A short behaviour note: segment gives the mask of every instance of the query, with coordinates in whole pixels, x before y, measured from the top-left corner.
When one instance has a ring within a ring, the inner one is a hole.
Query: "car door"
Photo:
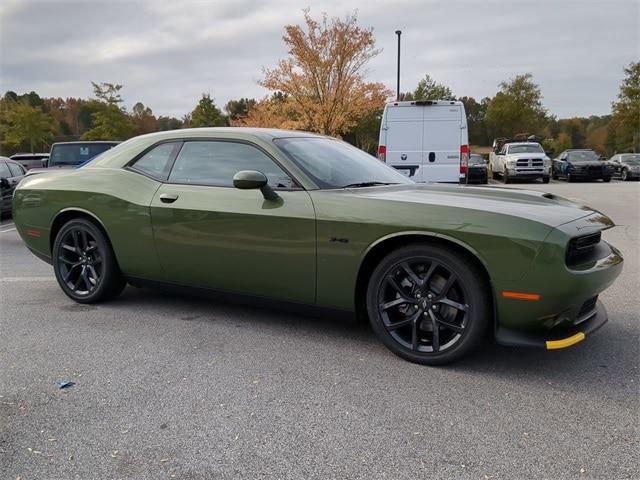
[[[14,176],[9,167],[9,162],[0,159],[0,179],[2,179],[0,188],[1,204],[0,208],[3,212],[7,212],[11,210],[12,197],[16,186],[22,177],[20,176]]]
[[[261,296],[306,303],[315,302],[316,266],[315,213],[310,197],[274,159],[256,145],[238,141],[223,140],[185,141],[176,158],[167,181],[157,191],[152,201],[151,210],[155,243],[166,281],[224,291]],[[233,174],[244,170],[255,170],[263,172],[278,195],[276,200],[266,200],[259,190],[241,190],[233,187]]]
[[[427,105],[423,106],[424,116],[422,127],[423,155],[422,161],[423,169],[422,181],[429,182],[459,182],[461,148],[463,131],[462,126],[462,112],[459,105],[439,104],[437,105]]]

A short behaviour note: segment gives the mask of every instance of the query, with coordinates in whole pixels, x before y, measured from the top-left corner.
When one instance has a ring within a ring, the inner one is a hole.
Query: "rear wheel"
[[[95,303],[108,300],[118,295],[126,284],[117,264],[114,254],[106,237],[101,230],[90,221],[83,219],[74,219],[63,225],[56,237],[53,248],[53,261],[54,271],[58,282],[65,294],[78,303]]]
[[[611,177],[603,177],[603,182],[607,183],[611,181]]]
[[[397,355],[412,362],[428,365],[444,364],[458,359],[473,349],[482,338],[490,317],[490,287],[473,263],[462,256],[439,246],[425,244],[403,247],[385,257],[375,269],[370,279],[367,291],[367,310],[373,330],[387,348]]]

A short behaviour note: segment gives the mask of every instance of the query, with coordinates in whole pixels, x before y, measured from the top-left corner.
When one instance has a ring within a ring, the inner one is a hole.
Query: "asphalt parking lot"
[[[625,254],[626,265],[618,282],[601,296],[611,319],[599,332],[571,349],[553,352],[504,348],[490,343],[480,353],[452,366],[432,368],[410,364],[392,355],[377,341],[368,326],[338,318],[316,317],[178,296],[129,287],[116,301],[92,307],[73,303],[57,288],[51,268],[27,252],[9,220],[0,224],[0,477],[10,479],[77,479],[360,478],[465,478],[474,479],[567,478],[640,479],[639,409],[640,182],[614,183],[519,184],[514,187],[549,191],[589,205],[612,217],[618,226],[604,235]],[[65,378],[76,384],[62,391],[55,383]]]

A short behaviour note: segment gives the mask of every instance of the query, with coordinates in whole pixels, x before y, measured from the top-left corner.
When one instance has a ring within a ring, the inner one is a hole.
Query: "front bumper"
[[[530,178],[541,178],[550,176],[548,167],[540,168],[515,168],[506,168],[506,173],[509,178],[519,178],[523,179]]]
[[[604,325],[608,320],[608,316],[606,310],[601,302],[597,302],[595,311],[589,316],[571,328],[565,329],[550,330],[546,332],[524,332],[503,327],[498,327],[495,336],[497,342],[502,345],[509,346],[519,346],[541,348],[549,350],[562,349],[572,346],[580,342]]]

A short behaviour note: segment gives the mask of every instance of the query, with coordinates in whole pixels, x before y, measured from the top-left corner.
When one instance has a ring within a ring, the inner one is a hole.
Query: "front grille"
[[[581,308],[578,313],[574,324],[578,324],[586,320],[592,316],[595,311],[597,303],[598,297],[597,295],[584,302]]]
[[[590,254],[594,252],[595,248],[601,241],[601,232],[597,232],[590,234],[573,238],[568,243],[566,255],[566,262],[568,266],[576,265],[589,258]]]
[[[543,160],[541,159],[518,159],[516,162],[516,166],[519,167],[543,167]]]

